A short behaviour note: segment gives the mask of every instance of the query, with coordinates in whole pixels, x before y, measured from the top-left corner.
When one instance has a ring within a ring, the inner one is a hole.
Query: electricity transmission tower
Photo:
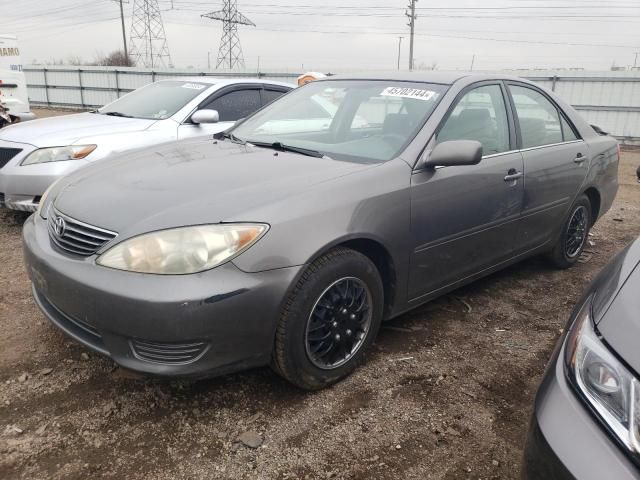
[[[171,60],[158,2],[158,0],[134,0],[132,23],[130,35],[130,56],[136,65],[153,68],[162,67],[173,67]]]
[[[216,69],[221,67],[232,69],[236,67],[244,68],[245,65],[237,29],[238,24],[245,25],[255,26],[255,24],[237,10],[237,0],[223,0],[223,9],[221,10],[201,15],[201,17],[222,21],[223,23],[223,34],[220,43],[217,60]]]

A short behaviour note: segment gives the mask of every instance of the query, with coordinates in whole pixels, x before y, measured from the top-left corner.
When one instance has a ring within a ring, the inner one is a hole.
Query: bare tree
[[[78,66],[86,64],[83,59],[79,56],[69,55],[66,59],[58,58],[59,59],[53,58],[45,61],[44,64],[49,65],[67,65]]]
[[[419,70],[437,70],[438,64],[437,62],[432,62],[431,64],[427,64],[423,62],[421,62],[417,67],[416,69]]]
[[[116,50],[106,55],[97,55],[94,62],[95,65],[106,66],[122,66],[131,67],[135,66],[135,62],[129,57],[125,55],[124,51],[120,50]]]
[[[80,56],[76,55],[69,55],[66,60],[65,63],[68,65],[76,66],[80,66],[84,64],[84,60]]]

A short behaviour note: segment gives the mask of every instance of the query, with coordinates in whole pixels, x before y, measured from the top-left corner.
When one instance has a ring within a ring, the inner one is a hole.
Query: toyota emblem
[[[54,230],[56,234],[58,237],[62,237],[64,235],[66,228],[66,224],[65,220],[61,217],[57,217],[54,222]]]

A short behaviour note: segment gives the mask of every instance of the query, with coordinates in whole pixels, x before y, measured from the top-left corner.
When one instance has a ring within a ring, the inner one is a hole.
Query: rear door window
[[[560,117],[563,136],[563,141],[571,141],[578,140],[578,136],[576,135],[575,131],[565,118],[561,115]]]
[[[554,144],[563,142],[563,135],[559,112],[553,103],[552,103],[542,94],[534,89],[517,85],[509,85],[519,122],[522,140],[522,148],[530,148]]]

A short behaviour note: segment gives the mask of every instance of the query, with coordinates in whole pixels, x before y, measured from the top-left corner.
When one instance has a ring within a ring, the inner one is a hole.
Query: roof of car
[[[413,72],[375,72],[351,74],[342,74],[328,77],[318,81],[345,80],[378,80],[407,81],[431,83],[450,85],[463,78],[473,77],[474,80],[495,79],[516,79],[516,77],[500,74],[479,74],[470,72],[458,71],[446,72],[448,71],[415,71]]]
[[[266,79],[248,78],[233,78],[209,76],[177,76],[165,79],[159,81],[183,81],[203,83],[214,85],[227,85],[240,83],[245,84],[257,83],[262,84],[268,84],[288,87],[293,88],[297,86],[296,84]]]

